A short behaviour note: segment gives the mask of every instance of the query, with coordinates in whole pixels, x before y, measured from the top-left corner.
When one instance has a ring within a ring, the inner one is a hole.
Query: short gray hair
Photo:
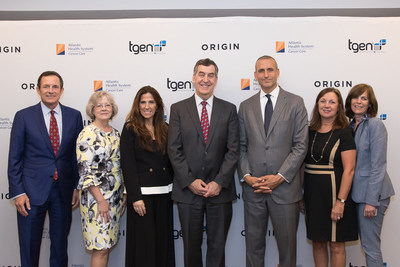
[[[118,112],[118,107],[116,104],[112,95],[106,91],[101,90],[94,93],[91,96],[86,107],[86,114],[91,118],[89,119],[95,120],[95,117],[93,113],[94,108],[100,99],[105,96],[107,97],[112,107],[112,114],[110,119],[112,119]]]

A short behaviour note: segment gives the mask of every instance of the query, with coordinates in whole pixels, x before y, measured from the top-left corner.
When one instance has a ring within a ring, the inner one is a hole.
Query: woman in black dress
[[[314,261],[316,267],[327,267],[329,262],[328,243],[330,250],[330,267],[344,267],[346,263],[345,241],[358,240],[357,223],[354,203],[349,196],[351,188],[355,165],[356,155],[355,144],[345,115],[343,101],[339,90],[332,88],[326,88],[320,92],[316,100],[311,119],[309,137],[309,147],[305,162],[304,195],[306,214],[307,238],[312,240]]]
[[[145,86],[139,90],[134,100],[132,108],[127,117],[121,136],[120,146],[121,154],[121,166],[127,192],[127,227],[126,250],[126,267],[143,267],[168,267],[175,266],[174,251],[172,203],[171,197],[172,185],[172,172],[167,153],[167,136],[168,128],[164,118],[164,105],[158,92],[150,86]]]

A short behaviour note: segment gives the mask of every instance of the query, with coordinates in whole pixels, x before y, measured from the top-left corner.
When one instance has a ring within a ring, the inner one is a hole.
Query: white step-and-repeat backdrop
[[[0,266],[20,266],[15,206],[8,196],[7,163],[10,130],[15,112],[39,101],[35,88],[36,79],[44,70],[56,70],[64,77],[65,89],[61,102],[82,111],[85,124],[89,121],[84,112],[88,98],[95,90],[102,89],[113,93],[121,111],[111,124],[120,131],[138,88],[149,84],[159,91],[165,102],[168,121],[170,104],[193,95],[194,90],[191,80],[193,66],[199,58],[209,57],[216,61],[220,69],[219,82],[214,94],[237,105],[258,91],[259,87],[253,76],[255,60],[262,55],[270,55],[276,58],[281,71],[279,83],[285,89],[303,97],[310,114],[317,92],[326,87],[336,87],[346,96],[351,87],[359,83],[370,83],[375,90],[379,103],[379,114],[389,132],[388,169],[395,187],[399,193],[398,153],[400,146],[397,136],[400,131],[399,92],[400,63],[400,18],[351,18],[337,17],[281,18],[230,17],[228,18],[184,19],[79,20],[69,21],[0,21],[0,100],[0,163],[1,167],[0,192]],[[243,213],[241,187],[236,180],[238,196],[234,204],[233,218],[226,246],[226,267],[245,267],[245,251]],[[400,259],[398,248],[400,217],[400,206],[395,196],[385,218],[382,236],[383,242],[382,247],[386,266],[398,266]],[[75,210],[69,241],[69,267],[90,267],[90,254],[84,250],[81,232],[79,211]],[[298,266],[307,267],[313,266],[311,243],[306,238],[304,218],[301,214],[298,235]],[[122,220],[120,242],[111,253],[109,266],[124,266],[125,244],[125,215]],[[358,241],[347,244],[347,266],[365,266],[365,261]],[[272,228],[267,235],[266,267],[276,267],[279,261]],[[177,266],[183,266],[182,238],[175,206],[175,242]],[[49,242],[48,225],[46,221],[42,243],[41,266],[48,266]]]

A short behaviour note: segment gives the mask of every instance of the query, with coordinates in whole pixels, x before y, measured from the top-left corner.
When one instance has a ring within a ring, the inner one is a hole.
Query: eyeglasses
[[[112,107],[110,103],[105,103],[107,104],[98,104],[94,106],[97,108],[107,108],[108,109]]]

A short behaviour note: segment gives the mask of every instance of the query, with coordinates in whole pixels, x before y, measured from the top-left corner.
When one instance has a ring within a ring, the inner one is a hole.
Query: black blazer
[[[214,181],[223,187],[219,195],[208,199],[215,203],[224,203],[236,199],[236,190],[234,180],[235,167],[239,157],[239,139],[238,120],[236,106],[224,100],[214,97],[207,145],[205,144],[199,118],[194,95],[189,98],[172,105],[171,110],[168,140],[168,152],[174,171],[174,181],[172,194],[172,198],[177,201],[190,204],[200,200],[204,197],[193,194],[188,187],[195,179],[201,179],[206,183]]]
[[[127,191],[127,200],[129,204],[142,199],[141,187],[164,186],[172,183],[172,169],[167,154],[163,155],[159,152],[151,152],[143,149],[140,144],[140,140],[133,128],[127,128],[127,124],[125,122],[121,135],[120,143],[121,163],[121,167],[124,179],[124,183]]]

